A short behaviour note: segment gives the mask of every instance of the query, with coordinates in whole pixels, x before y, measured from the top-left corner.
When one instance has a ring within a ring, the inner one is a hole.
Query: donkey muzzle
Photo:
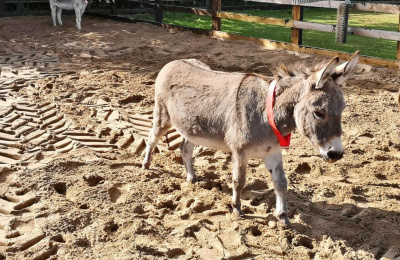
[[[344,151],[341,140],[341,136],[332,138],[321,147],[319,145],[319,149],[322,156],[325,161],[332,163],[337,161],[343,158]]]
[[[328,151],[327,153],[327,157],[326,161],[331,162],[335,162],[343,158],[343,151]]]

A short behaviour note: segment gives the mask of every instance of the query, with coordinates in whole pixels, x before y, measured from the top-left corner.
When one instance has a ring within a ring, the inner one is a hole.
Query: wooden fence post
[[[116,3],[112,1],[110,1],[110,11],[111,15],[116,15]]]
[[[162,4],[163,1],[161,0],[156,0],[155,3],[156,3],[155,8],[155,21],[161,23],[163,22],[163,11],[156,5]]]
[[[212,30],[220,31],[221,29],[221,18],[215,17],[213,15],[212,20]],[[222,7],[222,0],[212,0],[212,6],[213,12],[221,11]]]
[[[399,60],[400,60],[400,41],[398,41],[397,44],[397,50],[396,59]],[[400,13],[399,16],[399,22],[398,31],[400,31]]]
[[[298,45],[302,45],[302,37],[303,31],[302,29],[292,28],[291,29],[291,43]],[[293,6],[292,11],[292,17],[293,21],[301,21],[303,20],[303,16],[304,10],[303,6]]]
[[[5,13],[5,4],[4,0],[0,0],[0,14],[3,13]]]
[[[88,1],[87,7],[86,7],[85,11],[89,12],[92,11],[91,6],[91,2]]]
[[[348,25],[349,15],[349,10],[350,4],[346,3],[350,1],[345,1],[345,3],[341,3],[338,8],[337,11],[337,17],[336,34],[335,39],[336,43],[343,44],[347,42]]]

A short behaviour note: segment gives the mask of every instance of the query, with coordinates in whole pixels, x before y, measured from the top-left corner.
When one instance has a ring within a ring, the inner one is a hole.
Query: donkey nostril
[[[332,151],[328,151],[327,155],[329,159],[338,160],[342,158],[343,156],[343,152]]]

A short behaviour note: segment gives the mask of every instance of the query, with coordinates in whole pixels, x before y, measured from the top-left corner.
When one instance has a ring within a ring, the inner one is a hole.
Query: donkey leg
[[[148,169],[150,165],[151,155],[154,148],[160,139],[172,126],[170,120],[167,110],[161,105],[156,102],[154,109],[153,118],[153,126],[149,133],[148,141],[146,145],[145,156],[142,163],[142,169]]]
[[[59,25],[63,25],[62,22],[61,18],[62,10],[61,8],[57,8],[57,18]]]
[[[51,12],[53,24],[53,26],[57,26],[56,19],[57,13],[56,15],[57,10],[56,12],[57,7],[56,6],[52,6],[51,4],[50,8],[51,6]]]
[[[81,29],[81,24],[83,13],[84,15],[85,7],[87,6],[83,6],[82,8],[81,6],[79,20],[79,25]]]
[[[163,135],[169,130],[170,126],[162,128],[158,126],[152,126],[154,127],[150,130],[148,140],[146,145],[145,156],[142,163],[142,168],[145,169],[149,169],[150,164],[151,160],[151,156],[155,146],[156,146],[162,136]]]
[[[194,144],[190,142],[186,137],[181,144],[180,146],[183,162],[185,166],[187,173],[187,181],[194,183],[198,180],[197,179],[193,166],[193,160],[192,155],[193,157]]]
[[[85,11],[86,5],[82,7],[81,6],[80,14],[81,19]]]
[[[79,7],[75,7],[76,21],[76,28],[79,30],[81,30],[81,12]]]
[[[264,160],[266,167],[271,174],[276,196],[276,215],[282,224],[286,226],[290,224],[287,214],[287,181],[283,167],[282,156],[281,152],[266,157]]]
[[[246,172],[248,160],[248,156],[246,154],[242,153],[233,152],[232,155],[232,159],[233,175],[232,179],[233,183],[233,194],[232,198],[233,208],[233,213],[239,215],[243,215],[243,213],[241,209],[241,193],[245,185],[246,177]]]

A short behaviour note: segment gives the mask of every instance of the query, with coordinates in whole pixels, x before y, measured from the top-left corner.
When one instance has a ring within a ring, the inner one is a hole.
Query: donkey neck
[[[293,131],[296,127],[296,124],[294,114],[294,108],[298,101],[301,94],[302,88],[301,84],[294,84],[296,85],[286,87],[281,93],[276,96],[275,101],[273,112],[274,114],[275,123],[277,127],[282,134],[282,135],[286,135]]]

